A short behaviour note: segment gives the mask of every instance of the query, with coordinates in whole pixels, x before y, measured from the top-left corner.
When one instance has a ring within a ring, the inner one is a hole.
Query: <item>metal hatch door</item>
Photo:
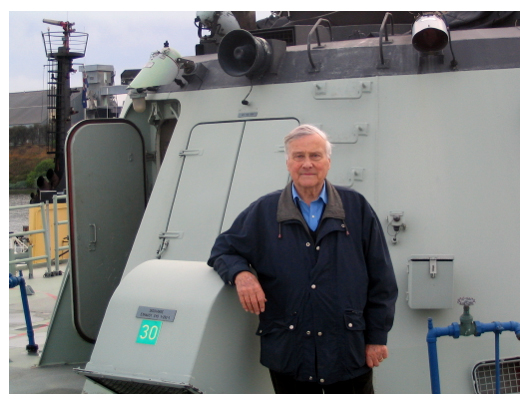
[[[128,120],[115,119],[111,120],[85,120],[73,127],[66,141],[66,157],[68,202],[69,214],[74,323],[79,335],[89,342],[95,342],[109,301],[121,278],[146,206],[144,159],[144,143],[140,131]]]
[[[181,151],[180,156],[184,161],[167,230],[164,234],[167,248],[163,255],[163,259],[172,259],[198,261],[206,261],[212,245],[219,231],[223,218],[237,157],[244,128],[244,122],[225,122],[227,123],[199,124],[193,128],[186,150]]]
[[[259,196],[284,187],[288,178],[283,147],[283,136],[300,123],[295,119],[211,123],[197,125],[191,133],[187,149],[181,152],[180,156],[185,159],[167,229],[162,235],[160,258],[197,261],[206,261],[216,238],[222,230],[227,229],[239,213]]]
[[[284,188],[289,178],[284,150],[284,136],[300,124],[297,119],[284,119],[282,120],[272,120],[250,121],[246,123],[244,133],[232,182],[230,193],[222,226],[217,234],[229,228],[238,215],[242,211],[252,202],[262,196],[275,190]]]

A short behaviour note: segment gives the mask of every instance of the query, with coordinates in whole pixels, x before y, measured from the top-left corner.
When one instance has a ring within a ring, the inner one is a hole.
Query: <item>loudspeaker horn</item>
[[[219,63],[222,68],[228,75],[236,77],[245,76],[250,78],[254,76],[261,76],[268,70],[272,61],[272,49],[269,43],[265,40],[261,38],[255,37],[247,31],[243,30],[232,30],[223,37],[218,49],[218,57]]]

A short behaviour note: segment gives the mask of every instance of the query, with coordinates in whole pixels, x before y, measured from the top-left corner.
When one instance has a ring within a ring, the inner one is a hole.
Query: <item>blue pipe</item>
[[[475,335],[478,336],[485,332],[490,332],[497,331],[500,333],[503,331],[513,331],[518,339],[520,339],[520,323],[512,321],[508,322],[502,322],[482,323],[478,321],[475,321],[476,329]]]
[[[20,276],[16,277],[9,273],[9,288],[13,288],[20,285],[20,290],[24,314],[26,323],[27,333],[29,344],[25,347],[28,353],[38,353],[38,346],[35,342],[34,337],[34,331],[32,325],[28,301],[26,290],[25,280],[22,274],[22,271],[19,270]]]
[[[518,339],[520,339],[520,323],[511,321],[509,322],[502,322],[482,323],[478,321],[475,321],[476,329],[475,335],[478,336],[485,332],[495,332],[495,375],[496,389],[495,394],[501,394],[500,373],[500,358],[499,335],[504,331],[513,331]]]
[[[459,339],[460,333],[460,325],[455,322],[447,327],[433,327],[433,323],[432,318],[428,318],[428,329],[427,338],[429,358],[432,394],[440,394],[440,382],[437,351],[436,345],[437,337],[446,336],[452,336]],[[499,355],[499,334],[506,330],[515,332],[517,338],[520,339],[520,323],[512,321],[508,322],[501,322],[483,323],[475,321],[476,330],[474,335],[479,336],[485,332],[495,332],[496,336],[495,351],[496,355],[495,359],[496,365],[496,393],[500,393],[500,378]]]
[[[428,330],[427,338],[431,380],[431,388],[433,394],[440,394],[440,381],[438,364],[437,347],[436,348],[437,337],[446,336],[452,336],[455,338],[459,338],[460,332],[459,324],[455,322],[447,327],[433,327],[433,322],[432,318],[428,318]]]
[[[495,394],[499,394],[501,393],[500,374],[500,359],[499,340],[499,336],[500,332],[496,331],[495,332],[495,372],[496,390]]]

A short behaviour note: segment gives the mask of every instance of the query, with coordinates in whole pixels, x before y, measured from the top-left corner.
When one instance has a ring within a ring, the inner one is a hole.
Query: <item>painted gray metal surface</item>
[[[269,381],[265,374],[258,376],[263,382],[256,385],[247,374],[257,368],[258,347],[251,326],[257,321],[241,309],[234,289],[226,287],[205,262],[214,239],[255,197],[286,185],[287,173],[280,148],[283,136],[296,124],[313,123],[327,132],[334,146],[329,181],[354,188],[366,196],[386,228],[389,212],[402,211],[407,225],[395,244],[387,237],[400,291],[394,327],[389,336],[390,357],[375,372],[375,386],[378,393],[430,393],[426,343],[427,317],[433,317],[437,326],[458,321],[463,309],[457,305],[443,309],[412,309],[407,301],[409,260],[412,255],[454,255],[453,276],[454,297],[474,296],[473,319],[484,322],[520,319],[519,205],[520,71],[515,52],[519,41],[519,29],[509,27],[497,41],[491,38],[498,30],[472,32],[482,46],[493,49],[501,60],[496,66],[487,54],[457,57],[465,71],[451,72],[443,69],[427,74],[413,74],[419,61],[404,36],[394,43],[411,60],[400,73],[374,71],[376,51],[367,41],[341,42],[335,51],[339,67],[352,66],[347,74],[331,71],[331,61],[316,75],[310,75],[300,61],[306,59],[299,47],[290,48],[276,78],[266,76],[250,90],[248,81],[219,75],[213,61],[199,89],[169,87],[147,95],[148,111],[140,115],[125,106],[123,115],[135,122],[146,136],[146,153],[156,151],[156,127],[149,112],[156,101],[175,104],[177,123],[161,169],[148,171],[149,183],[155,183],[121,281],[109,305],[88,370],[140,379],[186,384],[204,392],[269,392]],[[494,357],[494,336],[439,340],[438,350],[443,393],[473,393],[471,371],[476,363]],[[175,323],[164,323],[159,342],[151,346],[135,342],[141,322],[135,315],[140,306],[176,309]],[[508,335],[502,338],[502,356],[519,355],[519,341]],[[360,60],[362,68],[373,70],[359,74],[348,48],[363,50],[357,54],[373,54],[373,62]],[[453,47],[477,45],[461,31]],[[227,360],[219,355],[243,350],[246,358]],[[240,103],[247,96],[249,105]],[[121,345],[120,353],[112,350]]]
[[[187,148],[179,153],[183,164],[167,229],[169,245],[163,255],[163,259],[177,259],[197,261],[205,261],[209,256],[211,245],[220,232],[228,228],[240,211],[240,202],[249,203],[264,194],[282,188],[289,177],[285,170],[285,156],[280,139],[282,134],[294,128],[298,124],[295,119],[280,120],[237,122],[230,122],[198,125],[193,128]]]
[[[347,41],[323,42],[323,48],[315,50],[316,42],[312,42],[312,55],[315,62],[320,63],[318,71],[312,73],[306,45],[291,46],[282,61],[277,74],[267,74],[255,81],[254,85],[288,84],[308,81],[329,80],[349,78],[383,77],[401,75],[417,75],[419,71],[420,57],[411,44],[411,35],[390,36],[390,44],[383,44],[383,55],[387,65],[383,68],[377,68],[381,61],[380,57],[379,38],[375,37]],[[451,36],[459,71],[474,71],[503,68],[520,68],[520,27],[492,28],[452,31]],[[234,78],[223,72],[218,63],[216,54],[195,57],[189,57],[194,61],[202,63],[207,69],[206,77],[192,79],[189,85],[185,87],[185,91],[223,88],[241,86],[250,86],[250,81],[245,77]],[[450,72],[450,62],[452,58],[448,46],[444,51],[444,59],[442,63],[436,63],[428,72]],[[178,92],[182,90],[175,83],[160,87],[160,92]]]
[[[70,264],[68,264],[65,271],[63,280],[49,325],[45,343],[41,356],[38,362],[38,366],[47,366],[78,363],[86,363],[90,358],[94,345],[88,342],[81,337],[75,328],[74,323],[72,281]]]
[[[95,341],[109,299],[121,279],[123,270],[145,208],[144,169],[144,148],[142,138],[134,126],[127,122],[114,121],[109,124],[101,124],[94,120],[86,120],[73,128],[67,140],[67,160],[70,222],[71,226],[72,272],[72,284],[74,308],[74,322],[79,334],[89,341]]]
[[[125,277],[112,298],[99,334],[98,343],[85,370],[87,375],[94,374],[171,386],[189,387],[205,393],[262,393],[271,392],[267,370],[259,364],[259,343],[255,333],[257,326],[257,319],[249,314],[241,313],[236,296],[220,282],[215,272],[201,262],[164,260],[152,260],[139,265]],[[177,311],[174,322],[164,321],[155,346],[136,342],[143,318],[136,318],[138,306],[154,306]],[[114,343],[120,343],[119,349]]]

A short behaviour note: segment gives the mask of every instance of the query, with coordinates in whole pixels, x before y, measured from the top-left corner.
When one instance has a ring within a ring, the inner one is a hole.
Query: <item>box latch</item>
[[[431,257],[429,267],[430,265],[430,276],[431,278],[435,278],[437,273],[437,260],[435,257]]]

